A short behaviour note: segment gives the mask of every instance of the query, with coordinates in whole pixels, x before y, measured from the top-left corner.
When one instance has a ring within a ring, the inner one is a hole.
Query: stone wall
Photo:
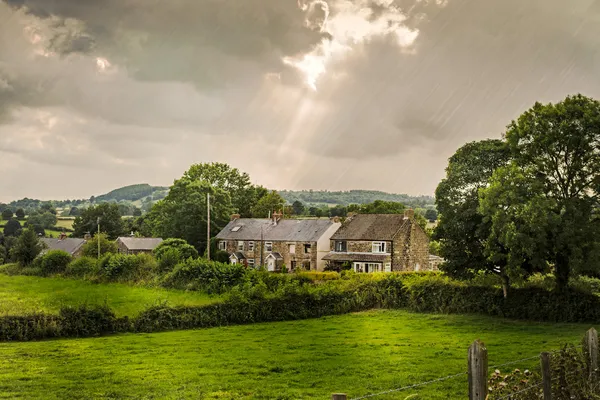
[[[293,262],[295,262],[297,267],[313,270],[317,269],[317,242],[299,242],[277,241],[273,242],[272,252],[276,252],[282,254],[283,260],[276,265],[281,269],[284,264],[290,271],[293,267]],[[244,251],[241,251],[247,259],[255,259],[255,266],[260,266],[261,260],[261,247],[264,250],[262,259],[263,265],[266,265],[266,258],[271,252],[266,251],[264,244],[269,241],[264,241],[262,245],[260,241],[254,241],[254,251],[249,251],[249,241],[244,241]],[[239,241],[228,240],[226,250],[229,254],[240,251],[237,246]],[[304,244],[310,245],[310,252],[305,254],[304,250]],[[296,245],[294,253],[290,253],[290,244]]]
[[[394,243],[394,253],[392,267],[392,271],[407,271],[424,270],[428,269],[429,263],[429,238],[423,229],[413,220],[413,221],[397,234]]]

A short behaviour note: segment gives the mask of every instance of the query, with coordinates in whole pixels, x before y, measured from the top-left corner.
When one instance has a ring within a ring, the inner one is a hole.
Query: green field
[[[203,293],[137,287],[121,284],[96,284],[84,281],[58,278],[49,278],[18,276],[9,276],[0,274],[0,315],[21,315],[27,313],[46,311],[56,313],[62,305],[78,305],[83,303],[94,304],[102,304],[106,302],[120,316],[133,316],[143,309],[160,301],[166,301],[172,305],[198,305],[205,304],[216,300]]]
[[[73,227],[74,219],[58,219],[56,224],[55,226],[59,228],[61,228],[72,229]]]
[[[467,348],[474,339],[481,338],[488,346],[490,365],[538,355],[540,351],[555,349],[563,342],[578,342],[589,327],[585,325],[518,322],[488,317],[472,316],[415,314],[402,311],[373,311],[311,320],[152,334],[132,334],[88,339],[60,340],[26,343],[0,343],[4,363],[0,363],[0,398],[47,399],[328,399],[333,392],[346,392],[352,397],[403,386],[466,371]],[[412,394],[419,394],[414,399],[465,399],[466,375],[439,383],[390,395],[381,396],[374,399],[405,399]],[[537,359],[508,367],[530,368],[538,365]]]

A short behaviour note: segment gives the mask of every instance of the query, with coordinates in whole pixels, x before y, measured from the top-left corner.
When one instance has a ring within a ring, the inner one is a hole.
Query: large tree
[[[44,229],[48,229],[54,227],[57,223],[57,219],[56,215],[47,211],[42,213],[43,212],[33,214],[28,217],[26,224],[28,226],[40,226],[44,228]]]
[[[3,220],[10,220],[13,216],[14,214],[12,210],[8,208],[4,209],[1,214]]]
[[[183,177],[191,181],[205,182],[216,189],[219,189],[227,193],[230,197],[233,209],[243,217],[248,217],[252,216],[252,208],[256,205],[260,198],[264,196],[268,193],[266,189],[259,186],[252,185],[248,174],[240,171],[224,163],[203,163],[193,165],[185,173]]]
[[[252,216],[256,218],[264,218],[268,217],[271,213],[282,211],[285,205],[285,201],[276,191],[272,191],[261,198],[258,202],[252,209]]]
[[[17,219],[11,218],[5,224],[3,232],[5,236],[16,236],[20,235],[22,229],[21,225]]]
[[[405,208],[404,204],[398,202],[379,200],[375,200],[374,202],[366,204],[352,204],[348,206],[347,211],[352,212],[363,214],[400,214],[404,213]]]
[[[600,103],[583,95],[570,96],[558,104],[537,104],[510,124],[505,136],[513,159],[510,165],[495,171],[490,187],[481,193],[481,209],[492,224],[491,239],[506,250],[509,264],[517,264],[528,258],[535,268],[542,269],[551,264],[554,268],[558,290],[564,289],[572,272],[577,272],[592,269],[598,271],[598,242],[600,223],[597,214],[600,191]],[[491,256],[498,246],[492,246]]]
[[[112,241],[124,233],[124,224],[120,214],[118,204],[103,203],[98,205],[90,207],[82,211],[80,216],[76,217],[73,226],[75,237],[82,237],[87,233],[95,234],[98,230],[98,218],[100,222],[100,232],[105,233]]]
[[[211,232],[214,236],[227,224],[234,209],[229,194],[225,190],[215,187],[209,182],[202,180],[192,179],[185,175],[184,177],[176,181],[165,198],[155,204],[146,219],[156,235],[166,238],[178,238],[183,239],[196,248],[200,254],[204,253],[207,243],[207,194],[211,195]]]
[[[12,258],[24,266],[30,265],[41,252],[44,247],[38,238],[38,236],[33,228],[28,228],[22,232],[11,251]]]
[[[506,144],[500,140],[484,140],[465,144],[460,148],[456,152],[449,160],[445,178],[441,181],[436,190],[436,206],[439,213],[439,221],[434,234],[434,239],[440,242],[439,253],[446,261],[441,268],[449,275],[459,278],[469,278],[480,271],[501,273],[501,272],[485,253],[485,243],[489,235],[490,224],[484,221],[484,216],[480,213],[478,191],[488,186],[488,181],[496,169],[507,164],[510,158],[510,153]]]

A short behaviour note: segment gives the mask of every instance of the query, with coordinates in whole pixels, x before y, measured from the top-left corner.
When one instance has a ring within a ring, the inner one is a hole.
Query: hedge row
[[[132,319],[116,318],[113,312],[106,307],[94,307],[64,308],[57,316],[40,314],[20,317],[0,317],[0,340],[28,340],[57,337],[85,337],[120,332],[153,332],[178,329],[204,328],[229,325],[304,319],[362,311],[375,308],[402,308],[418,312],[461,313],[473,313],[519,319],[559,322],[600,322],[600,297],[582,292],[570,291],[560,294],[537,288],[516,289],[511,292],[508,299],[504,299],[501,290],[488,287],[470,286],[439,277],[406,280],[400,275],[389,275],[380,279],[367,279],[343,280],[316,285],[293,281],[271,292],[265,283],[243,285],[233,289],[227,299],[220,303],[194,307],[177,307],[159,306],[151,307]]]

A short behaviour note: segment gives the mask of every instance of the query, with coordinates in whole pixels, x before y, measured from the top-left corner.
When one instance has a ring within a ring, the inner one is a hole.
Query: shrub
[[[171,238],[172,239],[167,239],[160,243],[154,250],[154,254],[159,261],[163,257],[165,253],[170,251],[173,249],[177,250],[179,257],[178,261],[182,261],[191,258],[198,258],[198,253],[196,249],[192,246],[188,244],[185,240],[181,239]]]
[[[97,272],[97,260],[93,258],[85,256],[74,260],[67,266],[66,275],[81,278],[88,276],[95,275]]]
[[[175,248],[168,248],[161,252],[161,257],[156,259],[158,259],[158,267],[159,271],[163,273],[172,271],[175,266],[182,261],[181,254],[179,250]]]
[[[308,278],[311,282],[320,281],[324,281],[335,280],[340,279],[340,274],[336,272],[325,272],[309,271],[304,272],[300,272],[295,275],[298,277],[304,277]]]
[[[20,265],[16,263],[11,263],[0,266],[0,273],[2,273],[8,275],[19,275],[22,269]]]
[[[98,261],[98,273],[100,278],[110,281],[137,281],[149,277],[156,268],[156,262],[152,256],[145,254],[132,255],[114,254],[108,254]]]
[[[203,259],[190,259],[177,265],[172,272],[165,275],[162,280],[162,285],[166,287],[196,290],[203,290],[210,294],[215,293],[222,293],[243,282],[245,278],[246,268],[239,264],[231,265]]]
[[[82,253],[84,256],[98,258],[98,241],[100,241],[100,249],[101,255],[112,254],[117,253],[118,248],[116,243],[108,239],[107,234],[102,234],[96,235],[85,244],[82,249]]]
[[[40,258],[39,263],[41,270],[42,274],[47,275],[62,273],[66,271],[67,267],[72,260],[72,256],[68,253],[64,251],[60,250],[50,250]]]

